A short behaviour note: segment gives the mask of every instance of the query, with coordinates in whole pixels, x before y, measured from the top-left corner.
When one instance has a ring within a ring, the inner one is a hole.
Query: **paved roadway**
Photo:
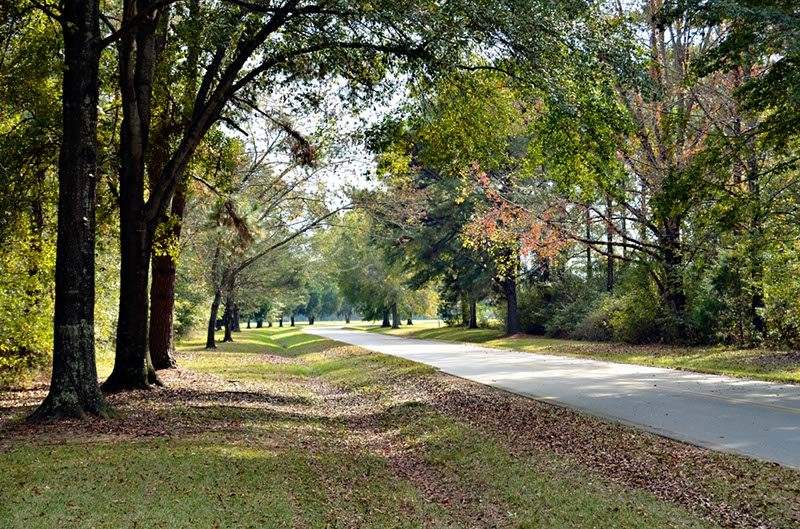
[[[661,435],[717,450],[736,453],[800,468],[800,385],[777,384],[674,370],[483,347],[479,345],[397,337],[336,327],[305,327],[306,332],[429,365],[447,373],[537,399],[576,408],[592,414],[637,426]]]

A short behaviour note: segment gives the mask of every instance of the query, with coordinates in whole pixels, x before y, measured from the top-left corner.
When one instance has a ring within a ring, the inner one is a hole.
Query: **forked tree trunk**
[[[99,2],[95,0],[64,0],[61,20],[64,40],[64,71],[62,85],[62,140],[59,158],[58,177],[59,186],[55,284],[53,367],[48,396],[29,418],[34,421],[63,417],[79,417],[87,414],[102,415],[108,410],[97,382],[94,335],[94,310],[95,203],[97,164],[97,142],[96,135],[100,49],[97,45],[100,38],[99,25]]]
[[[149,358],[148,343],[148,284],[154,227],[144,213],[145,161],[148,147],[151,118],[151,102],[154,68],[159,52],[156,42],[156,29],[159,17],[155,15],[141,20],[132,31],[121,35],[119,43],[119,66],[121,103],[123,116],[120,133],[119,200],[120,222],[120,292],[114,369],[102,388],[109,391],[145,388],[158,381]],[[123,8],[124,15],[123,24],[135,17],[138,8],[146,8],[152,0],[125,0]]]
[[[221,290],[217,289],[215,292],[214,298],[212,302],[207,330],[207,334],[206,349],[216,349],[215,336],[219,307],[221,300]]]

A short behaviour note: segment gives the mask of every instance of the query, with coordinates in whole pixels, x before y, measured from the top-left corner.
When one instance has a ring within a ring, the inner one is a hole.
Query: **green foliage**
[[[48,360],[52,345],[52,324],[50,320],[53,308],[54,246],[48,241],[43,241],[39,235],[16,232],[14,239],[6,239],[6,244],[0,254],[0,384],[10,382],[40,367]]]

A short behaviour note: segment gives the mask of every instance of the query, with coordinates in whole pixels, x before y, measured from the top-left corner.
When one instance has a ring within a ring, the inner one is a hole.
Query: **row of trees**
[[[66,0],[59,4],[18,0],[3,3],[0,108],[2,171],[2,275],[1,361],[14,369],[31,365],[53,348],[51,391],[34,418],[105,412],[97,380],[94,351],[113,343],[114,369],[102,389],[120,391],[158,384],[157,369],[173,366],[173,333],[187,327],[203,306],[212,348],[218,319],[228,323],[227,338],[241,317],[271,319],[303,312],[312,320],[337,303],[343,316],[356,312],[392,325],[439,305],[441,314],[476,327],[480,302],[489,300],[511,334],[523,330],[586,338],[724,341],[797,345],[799,338],[797,218],[798,10],[790,0],[608,3],[458,0],[445,2],[259,0],[123,0],[118,3]],[[363,138],[378,158],[377,186],[335,198],[321,182],[339,170],[335,134],[324,133],[331,114],[373,102],[406,88],[406,103]],[[340,94],[335,109],[323,108],[331,86]],[[43,330],[53,313],[52,333]]]
[[[119,3],[67,0],[58,4],[21,1],[3,3],[4,74],[4,130],[10,134],[3,147],[13,155],[3,170],[12,176],[11,194],[34,195],[34,203],[43,203],[58,190],[55,226],[49,226],[55,236],[53,370],[50,392],[34,418],[104,412],[105,405],[97,383],[95,363],[95,259],[98,227],[115,231],[119,256],[119,305],[116,313],[114,370],[102,387],[109,391],[145,388],[158,381],[151,358],[158,356],[158,366],[168,365],[175,273],[174,258],[166,251],[152,257],[162,238],[180,241],[182,221],[192,203],[187,183],[210,134],[238,126],[244,116],[255,113],[275,122],[293,139],[292,155],[307,164],[312,156],[300,134],[282,125],[274,107],[260,97],[291,85],[294,106],[313,105],[328,79],[344,79],[343,95],[356,99],[373,88],[388,71],[448,57],[472,30],[454,21],[468,14],[423,2],[404,3],[283,0],[274,2],[125,0]],[[215,272],[220,283],[233,284],[246,268],[280,245],[280,241],[246,251],[236,265],[221,251]],[[33,210],[3,222],[37,238],[37,212]],[[107,185],[109,216],[98,226],[98,183]],[[43,81],[39,90],[5,89],[11,79],[25,79],[25,85]],[[53,103],[61,100],[61,117],[52,114]],[[31,292],[29,299],[41,298],[47,293]],[[25,184],[39,181],[32,193]],[[25,241],[36,253],[37,241]],[[30,74],[24,67],[34,57]]]

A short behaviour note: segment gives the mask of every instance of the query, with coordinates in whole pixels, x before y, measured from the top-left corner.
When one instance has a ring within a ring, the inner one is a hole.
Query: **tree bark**
[[[160,254],[154,256],[152,260],[152,281],[150,295],[150,311],[149,346],[153,367],[157,370],[178,367],[175,359],[174,336],[174,312],[176,269],[175,256],[168,254]],[[169,236],[173,245],[180,238],[182,221],[186,202],[186,185],[184,181],[177,189],[172,201],[171,216],[172,228],[169,232]]]
[[[228,294],[225,305],[225,309],[223,317],[224,323],[224,333],[223,342],[232,342],[233,318],[234,307],[232,295]]]
[[[120,294],[115,361],[112,373],[103,385],[103,390],[112,391],[145,388],[158,381],[149,358],[148,341],[148,280],[154,228],[145,215],[144,187],[145,181],[145,157],[148,149],[151,118],[151,99],[155,65],[159,52],[156,41],[156,30],[160,13],[156,10],[153,15],[140,21],[133,30],[122,35],[119,44],[119,75],[123,117],[120,134],[119,202],[120,208]],[[123,7],[123,24],[128,23],[141,11],[147,10],[153,0],[125,0]]]
[[[503,280],[503,284],[502,284],[507,306],[506,325],[506,333],[509,335],[520,333],[521,329],[518,311],[516,288],[516,278],[510,277]]]
[[[383,314],[383,319],[381,327],[390,327],[391,325],[389,319],[389,311],[384,309]]]
[[[406,325],[409,326],[413,325],[412,317],[409,317],[408,316]]]
[[[609,293],[613,290],[615,283],[615,263],[613,237],[613,206],[611,198],[607,196],[606,201],[606,214],[607,218],[606,227],[606,250],[607,256],[606,279],[606,289]]]
[[[218,312],[221,299],[221,290],[217,289],[214,296],[211,307],[209,320],[207,330],[207,336],[206,349],[216,349],[215,337],[217,318],[218,320]]]
[[[64,42],[64,71],[62,83],[62,140],[59,158],[58,177],[59,187],[56,255],[53,366],[48,396],[29,418],[34,421],[63,417],[81,417],[87,414],[104,415],[108,409],[97,382],[94,335],[95,267],[95,202],[97,166],[97,140],[96,136],[100,57],[99,2],[95,0],[64,0],[61,20]]]
[[[231,327],[233,332],[241,332],[240,325],[240,316],[238,304],[234,302],[233,306]]]
[[[400,326],[400,318],[397,303],[393,303],[391,307],[392,319],[392,328],[399,328]]]
[[[290,317],[290,326],[293,327],[295,326],[295,318],[293,313]]]
[[[591,252],[591,246],[587,244],[585,252],[586,252],[586,276],[587,280],[591,281],[593,274]],[[587,241],[592,240],[591,233],[591,212],[589,207],[587,205],[585,212],[585,237]]]
[[[347,314],[345,316],[345,323],[348,324],[350,323],[350,316],[351,315]]]
[[[477,305],[476,300],[472,299],[470,301],[469,315],[469,319],[468,328],[470,329],[474,329],[478,328],[477,319]]]
[[[673,331],[677,340],[684,337],[686,298],[683,282],[683,261],[680,246],[680,219],[670,218],[664,223],[662,235],[663,260],[664,270],[663,292],[664,302],[675,320],[676,327]]]
[[[283,327],[283,317],[282,315],[279,319],[279,327]]]

